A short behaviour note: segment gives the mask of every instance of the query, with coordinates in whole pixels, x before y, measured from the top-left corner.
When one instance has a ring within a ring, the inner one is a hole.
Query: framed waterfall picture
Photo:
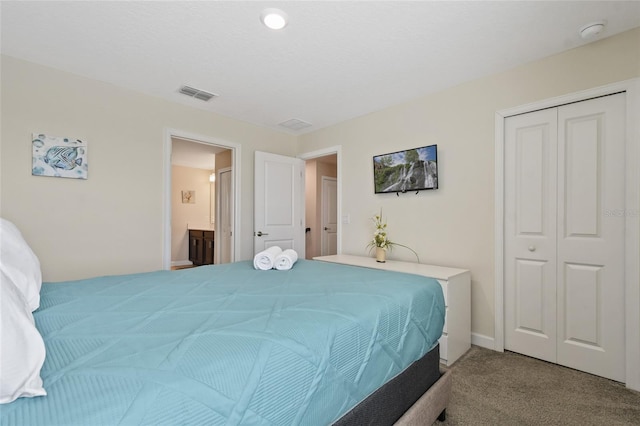
[[[88,172],[87,153],[87,142],[77,139],[62,137],[58,137],[42,134],[33,133],[32,138],[32,175],[82,179],[87,179]]]
[[[427,190],[438,189],[437,144],[375,156],[373,157],[374,187],[376,194]]]

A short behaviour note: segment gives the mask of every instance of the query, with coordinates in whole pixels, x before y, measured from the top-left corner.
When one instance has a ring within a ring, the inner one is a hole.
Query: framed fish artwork
[[[32,175],[83,179],[87,179],[88,174],[87,151],[87,142],[77,139],[62,137],[58,137],[42,134],[34,133],[32,136]]]

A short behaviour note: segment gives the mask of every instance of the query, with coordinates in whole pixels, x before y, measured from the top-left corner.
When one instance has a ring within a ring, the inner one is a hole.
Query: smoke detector
[[[590,39],[595,37],[603,31],[604,31],[606,25],[606,21],[602,20],[601,21],[597,21],[585,25],[579,29],[579,33],[582,39]]]
[[[198,89],[193,88],[189,86],[184,85],[179,88],[179,93],[204,101],[208,101],[213,98],[219,96],[213,93]]]

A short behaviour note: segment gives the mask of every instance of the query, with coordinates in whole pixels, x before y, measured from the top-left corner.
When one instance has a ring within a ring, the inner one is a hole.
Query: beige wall
[[[369,218],[382,207],[389,223],[390,238],[417,250],[423,262],[469,268],[472,272],[472,330],[477,333],[493,337],[494,307],[494,228],[494,115],[497,110],[640,76],[640,28],[502,73],[483,78],[297,138],[292,136],[56,70],[3,56],[1,66],[2,91],[0,163],[0,215],[16,223],[40,258],[45,280],[52,281],[161,269],[162,265],[162,195],[164,130],[170,128],[241,144],[241,235],[242,259],[252,257],[253,195],[253,159],[255,149],[287,155],[342,145],[343,214],[349,214],[352,222],[343,226],[342,245],[344,253],[363,254],[373,231]],[[440,190],[402,195],[373,195],[372,155],[438,143]],[[88,181],[30,176],[32,132],[80,138],[89,142],[89,177]],[[411,260],[413,254],[398,248],[390,257]]]
[[[232,166],[232,154],[231,156],[232,151],[230,150],[226,150],[216,154],[216,170],[227,168]]]
[[[253,166],[254,150],[259,149],[285,155],[296,154],[296,138],[292,136],[107,84],[2,55],[1,66],[1,101],[0,214],[18,225],[40,259],[45,281],[67,280],[94,276],[148,271],[162,269],[163,229],[162,219],[163,197],[163,145],[166,128],[240,144],[242,148],[241,167],[241,246],[243,259],[252,258]],[[33,131],[88,140],[88,180],[31,176],[31,135]]]
[[[311,232],[306,234],[305,257],[308,259],[321,255],[321,242],[322,232],[321,228],[322,214],[321,198],[322,196],[322,176],[333,177],[337,177],[337,169],[335,164],[324,162],[322,158],[306,160],[305,169],[305,226],[311,228]]]
[[[171,195],[172,215],[171,219],[172,231],[171,241],[172,245],[171,262],[188,261],[188,229],[214,229],[211,219],[211,184],[208,177],[214,171],[180,166],[172,166],[172,188]],[[195,203],[182,203],[182,190],[194,190],[196,194]]]
[[[496,111],[640,76],[640,29],[631,31],[502,73],[477,80],[425,97],[333,126],[301,137],[298,152],[308,152],[336,145],[342,145],[343,183],[342,214],[350,214],[351,223],[343,225],[342,241],[343,253],[363,255],[373,230],[369,218],[382,208],[387,219],[390,239],[412,247],[419,253],[421,262],[469,268],[472,273],[472,331],[485,336],[494,336],[494,120]],[[373,195],[372,155],[438,143],[439,190],[399,195]],[[412,253],[398,247],[389,257],[412,261]]]

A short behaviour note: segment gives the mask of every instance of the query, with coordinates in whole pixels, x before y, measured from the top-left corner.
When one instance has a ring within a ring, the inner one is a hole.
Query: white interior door
[[[557,124],[557,112],[553,109],[508,118],[505,123],[505,254],[505,348],[551,362],[556,362],[556,226]]]
[[[233,206],[233,198],[232,169],[227,168],[218,171],[216,180],[217,186],[217,198],[216,209],[218,213],[215,229],[215,253],[216,263],[229,263],[234,261],[233,250],[233,219],[234,215]]]
[[[322,256],[337,254],[337,178],[322,176],[322,188],[321,209],[322,213],[321,227],[322,231],[321,252]]]
[[[610,212],[624,211],[624,131],[625,99],[623,94],[619,94],[508,118],[505,126],[505,348],[511,350],[620,381],[625,380],[624,305],[624,218]]]
[[[304,205],[304,161],[296,158],[255,151],[254,221],[254,254],[269,247],[277,245],[283,249],[291,248],[297,251],[299,258],[305,258]]]
[[[607,213],[624,211],[625,153],[625,94],[619,94],[564,106],[558,109],[558,164],[562,178],[558,180],[558,264],[557,274],[558,290],[558,363],[587,372],[620,381],[625,381],[624,332],[624,216]]]

